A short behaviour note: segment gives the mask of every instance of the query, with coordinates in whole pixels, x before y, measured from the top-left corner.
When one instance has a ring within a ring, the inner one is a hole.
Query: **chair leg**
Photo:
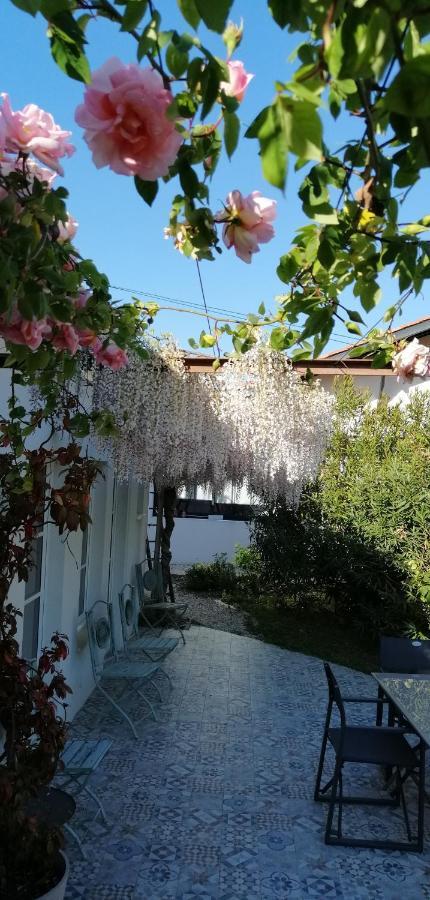
[[[335,770],[333,778],[326,825],[325,838],[325,843],[329,844],[333,841],[332,829],[333,821],[337,798],[337,793],[339,781],[341,775],[342,761],[339,757],[336,760]],[[341,820],[338,819],[338,829],[341,824]],[[338,841],[341,837],[338,830]]]
[[[377,703],[376,724],[377,726],[381,726],[383,721],[383,705],[382,701],[384,697],[384,692],[381,686],[378,684],[378,699]]]
[[[78,846],[83,859],[87,861],[87,856],[84,848],[79,836],[73,827],[68,823],[64,823],[63,827],[68,833],[72,835]]]
[[[419,772],[418,795],[418,819],[417,840],[419,852],[423,852],[424,834],[424,814],[425,792],[425,757],[426,747],[424,742],[421,738],[419,748]]]
[[[330,699],[328,706],[325,723],[322,743],[318,767],[314,795],[314,800],[318,802],[321,798],[321,782],[324,766],[325,757],[328,740],[328,731],[330,722],[332,707],[332,702]]]
[[[396,777],[397,787],[400,799],[404,817],[406,829],[407,837],[410,842],[412,842],[412,836],[410,826],[409,817],[406,804],[404,792],[404,788],[400,770],[400,768],[396,766]]]
[[[86,783],[82,789],[85,792],[91,797],[98,807],[100,813],[104,823],[108,825],[109,823],[102,803],[98,797]],[[98,814],[97,812],[96,818]]]
[[[128,723],[131,729],[136,740],[138,739],[138,735],[135,727],[132,721],[125,711],[122,708],[111,696],[99,683],[97,686],[104,696],[117,710],[121,715]]]

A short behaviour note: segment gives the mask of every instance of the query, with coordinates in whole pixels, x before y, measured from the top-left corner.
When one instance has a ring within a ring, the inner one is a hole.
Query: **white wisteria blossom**
[[[235,487],[246,486],[251,495],[282,496],[297,499],[304,484],[314,478],[322,461],[332,427],[333,398],[317,384],[305,384],[284,355],[261,343],[241,357],[229,360],[215,372],[195,373],[187,370],[184,353],[171,342],[152,349],[146,361],[133,356],[129,366],[118,372],[103,370],[96,375],[94,394],[94,409],[109,409],[120,424],[118,436],[102,441],[104,452],[108,454],[120,479],[132,477],[141,482],[155,481],[157,485],[209,485],[218,491],[231,484]]]

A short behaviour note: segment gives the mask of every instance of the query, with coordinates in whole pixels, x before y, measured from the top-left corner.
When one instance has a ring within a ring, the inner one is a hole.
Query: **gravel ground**
[[[259,637],[251,632],[246,623],[247,616],[236,607],[226,603],[214,594],[198,594],[185,589],[183,576],[175,575],[173,578],[176,601],[186,601],[188,605],[188,611],[193,623],[240,635],[246,635],[254,637]]]

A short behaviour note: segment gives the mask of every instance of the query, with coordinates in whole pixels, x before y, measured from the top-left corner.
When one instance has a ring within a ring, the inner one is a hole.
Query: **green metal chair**
[[[128,723],[136,740],[138,737],[135,725],[119,701],[137,694],[143,702],[147,710],[147,715],[142,717],[140,721],[150,715],[157,721],[156,713],[152,703],[142,690],[142,685],[148,682],[153,686],[161,701],[162,695],[153,678],[160,672],[160,666],[158,662],[150,662],[134,661],[127,659],[118,659],[113,640],[111,615],[108,602],[98,600],[86,614],[93,673],[96,687],[106,699]],[[112,690],[106,686],[116,682],[122,683],[123,688],[118,698],[113,697]]]
[[[147,564],[146,559],[135,565],[136,573],[136,578],[140,608],[140,614],[145,624],[154,631],[159,630],[160,636],[164,628],[173,628],[178,629],[185,645],[184,629],[190,627],[190,620],[185,618],[188,607],[188,603],[176,603],[161,601],[147,600],[145,596],[145,585],[144,580],[148,573],[153,573],[155,569],[150,569],[144,572],[144,568]]]
[[[137,600],[134,586],[128,583],[122,587],[119,593],[119,606],[125,655],[142,654],[152,661],[163,661],[179,644],[179,638],[166,638],[155,636],[152,630],[139,629],[139,604]]]

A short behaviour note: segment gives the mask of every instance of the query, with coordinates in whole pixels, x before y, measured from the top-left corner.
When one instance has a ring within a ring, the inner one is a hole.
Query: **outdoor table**
[[[372,674],[385,695],[400,712],[428,747],[430,744],[430,674],[410,675],[391,673],[384,673],[380,672]]]

